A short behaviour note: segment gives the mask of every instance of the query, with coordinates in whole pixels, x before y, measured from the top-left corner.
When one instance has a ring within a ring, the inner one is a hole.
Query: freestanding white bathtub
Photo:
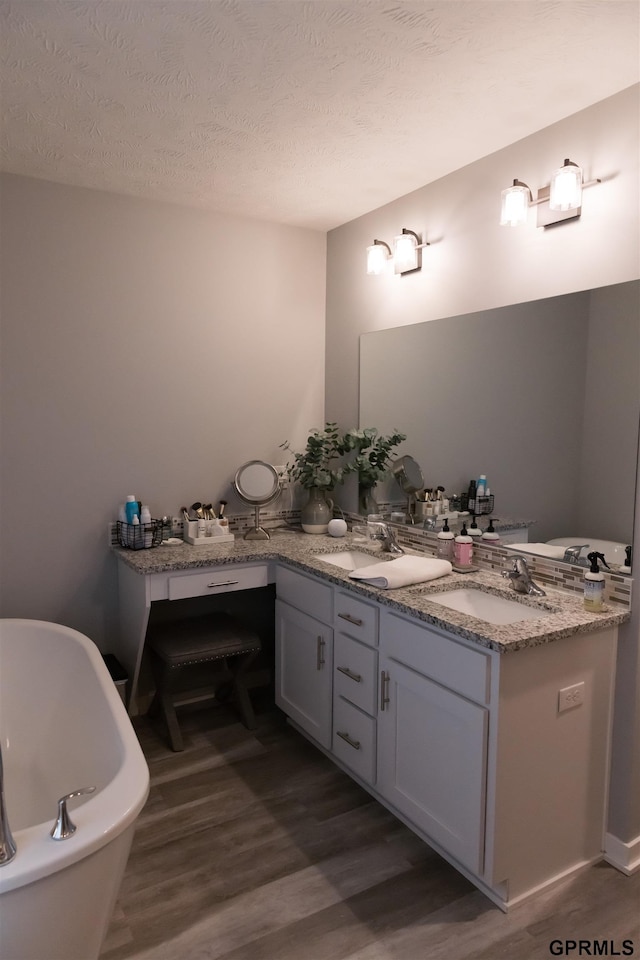
[[[115,902],[132,841],[135,821],[148,796],[149,772],[127,713],[96,646],[85,636],[69,628],[40,620],[0,620],[0,736],[4,765],[4,790],[9,823],[18,851],[12,861],[0,867],[0,960],[93,960],[97,958]],[[56,841],[50,837],[60,797],[85,786],[96,786],[94,794],[69,801],[69,813],[78,830],[68,839]]]

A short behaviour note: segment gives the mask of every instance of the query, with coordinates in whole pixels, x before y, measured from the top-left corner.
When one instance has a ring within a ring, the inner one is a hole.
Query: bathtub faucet
[[[5,802],[3,770],[1,744],[0,747],[0,867],[12,861],[16,854],[16,846],[9,825]]]

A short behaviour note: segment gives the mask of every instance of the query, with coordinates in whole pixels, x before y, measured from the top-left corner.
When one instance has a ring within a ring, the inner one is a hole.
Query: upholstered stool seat
[[[242,720],[247,728],[254,729],[256,725],[254,713],[245,682],[246,670],[262,647],[259,636],[238,618],[224,612],[215,612],[208,615],[154,625],[149,628],[147,639],[156,686],[156,694],[150,709],[151,714],[160,711],[165,719],[172,749],[180,752],[184,747],[175,709],[179,705],[215,697],[222,701],[233,694]]]

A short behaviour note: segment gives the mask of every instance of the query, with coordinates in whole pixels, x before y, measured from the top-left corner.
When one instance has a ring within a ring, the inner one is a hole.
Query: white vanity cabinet
[[[380,641],[380,709],[378,719],[378,770],[377,787],[381,795],[413,824],[476,874],[481,872],[483,864],[486,780],[488,739],[490,658],[486,654],[467,648],[440,632],[385,612],[382,623]]]
[[[332,733],[333,603],[333,589],[330,585],[279,565],[276,571],[275,650],[275,699],[278,706],[304,731],[326,749],[331,749]]]

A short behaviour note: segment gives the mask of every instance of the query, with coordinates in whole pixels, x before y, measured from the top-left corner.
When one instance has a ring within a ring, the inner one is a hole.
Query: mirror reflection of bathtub
[[[628,545],[613,541],[583,536],[554,538],[544,543],[532,542],[506,545],[508,550],[536,555],[549,559],[561,560],[565,558],[567,549],[576,546],[582,547],[579,553],[582,563],[586,563],[587,555],[591,552],[597,552],[604,555],[606,562],[611,568],[624,566],[626,557],[625,552]]]
[[[422,468],[427,486],[445,485],[448,492],[465,491],[471,478],[486,472],[495,502],[495,517],[533,519],[528,539],[547,542],[575,530],[591,530],[600,539],[631,544],[640,415],[640,282],[634,281],[568,295],[366,333],[360,337],[360,427],[375,425],[382,434],[401,429],[408,436],[400,452],[413,455]],[[396,484],[380,500],[399,500]],[[391,376],[396,389],[384,389]]]

